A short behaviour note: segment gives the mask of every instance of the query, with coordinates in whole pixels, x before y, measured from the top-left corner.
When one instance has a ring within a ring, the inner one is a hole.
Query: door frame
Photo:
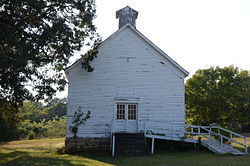
[[[128,133],[128,110],[127,106],[130,104],[133,104],[137,105],[136,114],[136,121],[135,119],[136,123],[135,121],[136,125],[136,129],[135,133],[138,133],[139,131],[139,114],[140,116],[139,111],[139,101],[137,100],[115,100],[114,103],[113,117],[113,121],[116,123],[123,121],[125,121],[126,125],[125,123],[126,127],[125,132]],[[125,104],[125,118],[126,119],[122,120],[117,119],[117,104]]]

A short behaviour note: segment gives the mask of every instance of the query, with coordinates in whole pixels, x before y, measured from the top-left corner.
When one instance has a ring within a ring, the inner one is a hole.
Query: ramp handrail
[[[216,125],[217,126],[201,126],[187,125],[187,127],[194,128],[199,128],[197,129],[201,132],[195,133],[191,133],[197,135],[198,135],[199,139],[202,136],[206,137],[207,139],[211,139],[211,136],[218,136],[219,138],[220,143],[223,145],[224,138],[230,142],[230,146],[233,143],[235,143],[239,145],[244,147],[245,153],[246,155],[248,152],[247,147],[246,136],[244,136],[240,134],[234,132],[221,127]],[[232,138],[234,138],[234,136],[241,138],[243,138],[243,143],[241,143]],[[224,135],[221,131],[223,131],[227,134],[229,134],[230,138]],[[206,131],[206,134],[200,131],[202,130]],[[214,132],[213,129],[216,129],[217,131],[218,132]],[[207,133],[208,137],[206,135]]]
[[[173,131],[173,126],[183,127],[184,128],[185,136],[190,135],[192,140],[197,139],[193,137],[196,136],[198,136],[198,140],[199,139],[203,137],[209,139],[216,139],[220,141],[221,145],[223,145],[224,140],[228,140],[230,144],[235,143],[243,147],[246,155],[248,152],[247,147],[247,143],[246,136],[244,136],[240,134],[234,132],[221,127],[217,125],[203,126],[190,125],[174,124],[170,124],[171,127],[165,130],[173,134],[177,132],[174,129]],[[148,134],[148,131],[147,126],[145,120],[144,122],[144,134]],[[244,138],[243,139],[243,143],[240,142],[234,139],[234,137]],[[151,135],[154,135],[154,133],[151,133]],[[167,132],[163,133],[164,134]]]

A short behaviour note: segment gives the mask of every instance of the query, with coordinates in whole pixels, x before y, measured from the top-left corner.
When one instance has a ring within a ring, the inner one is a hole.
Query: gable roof
[[[126,28],[129,28],[134,32],[143,40],[148,44],[154,49],[158,52],[172,64],[184,74],[186,78],[189,74],[189,72],[187,71],[176,62],[169,56],[153,43],[134,27],[131,25],[130,24],[126,24],[126,25],[119,29],[106,39],[100,44],[99,48],[100,48],[110,41],[113,38],[122,31]],[[65,73],[69,72],[73,67],[80,63],[82,58],[80,58],[74,63],[66,69],[65,68]]]

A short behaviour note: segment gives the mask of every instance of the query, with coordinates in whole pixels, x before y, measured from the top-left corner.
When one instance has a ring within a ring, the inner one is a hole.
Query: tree
[[[16,139],[18,138],[17,129],[17,128],[16,124],[12,123],[11,123],[3,118],[1,114],[2,114],[0,111],[0,127],[1,125],[0,130],[0,141],[7,141],[11,140]]]
[[[4,116],[12,115],[16,113],[20,104],[25,100],[33,99],[38,100],[51,97],[55,94],[57,90],[63,90],[66,83],[62,72],[68,64],[70,57],[74,55],[75,51],[80,51],[84,45],[91,45],[94,50],[88,52],[88,56],[83,63],[85,69],[91,69],[89,61],[93,60],[93,54],[96,54],[96,49],[100,40],[96,31],[96,27],[92,24],[95,17],[95,0],[41,0],[37,1],[29,0],[2,0],[0,3],[0,53],[1,57],[0,66],[0,103],[1,111],[5,111]],[[10,109],[6,111],[5,106]],[[32,94],[29,88],[34,92]]]
[[[42,121],[40,120],[46,117],[46,113],[47,112],[43,111],[44,107],[42,104],[43,103],[38,102],[25,101],[22,105],[19,109],[18,113],[15,115],[19,117],[17,118],[21,120],[20,121],[26,120],[28,119],[32,122],[37,122]]]
[[[50,118],[58,117],[58,118],[66,115],[67,113],[67,99],[65,98],[61,99],[57,98],[55,98],[50,101],[49,102],[46,106],[43,111],[45,112],[47,120],[48,119],[52,119]]]
[[[200,125],[207,125],[212,123],[216,123],[225,127],[236,130],[241,130],[250,125],[250,101],[250,73],[245,70],[240,70],[236,67],[231,66],[222,68],[216,67],[212,67],[208,69],[198,70],[191,78],[187,80],[186,85],[186,116],[189,123]]]
[[[19,109],[19,111],[17,114],[18,118],[21,120],[29,120],[32,122],[39,122],[44,119],[46,121],[53,120],[51,119],[59,118],[65,116],[66,116],[67,109],[67,105],[66,98],[61,99],[55,98],[54,98],[46,105],[44,105],[40,102],[25,101]]]

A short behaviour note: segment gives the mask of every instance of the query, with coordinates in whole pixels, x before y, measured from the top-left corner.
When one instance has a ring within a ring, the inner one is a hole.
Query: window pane
[[[128,107],[128,119],[136,119],[136,112],[137,108],[135,107],[138,105],[133,104],[129,104]]]
[[[117,119],[125,119],[125,105],[123,104],[117,104],[117,116],[116,114]]]

